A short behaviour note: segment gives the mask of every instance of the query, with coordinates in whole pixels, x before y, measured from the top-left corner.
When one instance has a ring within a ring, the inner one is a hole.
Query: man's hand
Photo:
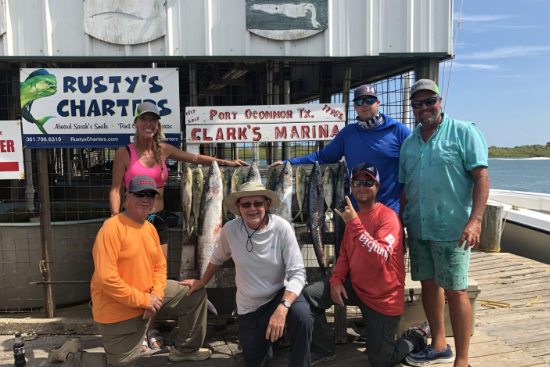
[[[272,315],[269,322],[266,333],[266,339],[270,339],[272,343],[282,337],[284,329],[288,309],[284,306],[280,304]]]
[[[204,287],[203,286],[200,280],[192,279],[187,279],[176,283],[183,286],[187,286],[191,289],[187,292],[187,296],[189,296],[195,291],[199,290]]]
[[[348,298],[347,293],[343,285],[336,285],[332,287],[331,286],[330,292],[332,301],[337,304],[343,307],[345,306],[344,301],[343,303],[342,294],[347,300]]]
[[[470,219],[466,224],[461,237],[458,244],[458,247],[462,247],[463,242],[464,244],[464,250],[466,251],[470,246],[472,249],[476,249],[479,246],[480,242],[481,225],[481,221],[475,220]]]
[[[345,208],[343,213],[342,213],[337,209],[335,208],[334,210],[337,214],[341,216],[345,223],[357,217],[358,216],[352,205],[348,196],[345,197],[347,205]]]
[[[283,165],[283,161],[275,161],[277,162],[273,162],[271,165],[271,167],[277,166],[279,165]]]
[[[151,293],[149,294],[150,298],[150,303],[148,307],[145,310],[143,317],[143,319],[147,319],[156,314],[160,309],[162,305],[163,298]]]
[[[225,162],[230,166],[234,167],[239,166],[250,166],[250,164],[246,162],[239,159],[234,159],[236,160],[228,161],[226,160]]]

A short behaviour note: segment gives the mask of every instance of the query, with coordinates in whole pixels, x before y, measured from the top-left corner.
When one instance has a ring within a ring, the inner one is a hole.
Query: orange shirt
[[[107,220],[99,231],[94,244],[93,253],[95,269],[91,283],[91,291],[94,321],[101,323],[114,323],[130,319],[143,314],[145,309],[150,303],[150,292],[163,298],[166,285],[167,265],[162,252],[157,232],[153,225],[146,221],[141,224],[134,221],[121,213]]]

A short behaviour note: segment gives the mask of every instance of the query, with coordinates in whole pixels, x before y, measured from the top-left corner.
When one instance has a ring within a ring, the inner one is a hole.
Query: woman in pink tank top
[[[153,211],[159,219],[152,222],[159,233],[163,253],[166,259],[168,254],[168,227],[162,218],[165,214],[163,199],[164,185],[168,178],[168,173],[165,160],[170,159],[195,164],[209,165],[214,161],[223,166],[241,166],[249,164],[241,160],[228,161],[203,155],[198,155],[185,152],[169,144],[161,142],[165,137],[163,132],[158,108],[154,103],[144,102],[137,106],[134,116],[135,135],[134,142],[128,146],[117,149],[114,159],[113,168],[112,186],[110,192],[110,204],[111,216],[117,215],[121,208],[121,188],[124,181],[127,188],[131,179],[138,175],[146,175],[151,177],[156,181],[160,195],[156,197]],[[158,331],[154,329],[155,321],[153,318],[149,324],[150,329],[147,334],[149,345],[152,349],[158,349],[160,345]],[[147,350],[147,344],[144,340],[144,349]]]

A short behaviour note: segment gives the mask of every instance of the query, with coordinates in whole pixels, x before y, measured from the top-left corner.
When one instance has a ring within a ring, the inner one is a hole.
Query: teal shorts
[[[434,279],[436,284],[442,288],[448,290],[463,290],[467,289],[467,284],[470,254],[470,248],[465,251],[463,247],[458,247],[458,240],[450,241],[434,241],[409,238],[408,241],[409,246],[412,280],[419,281]]]

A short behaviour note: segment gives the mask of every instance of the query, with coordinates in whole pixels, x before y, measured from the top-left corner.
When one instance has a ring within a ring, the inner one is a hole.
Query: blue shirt
[[[425,144],[421,135],[422,127],[420,123],[402,146],[400,156],[399,182],[404,184],[407,203],[403,215],[403,221],[411,238],[438,241],[446,241],[459,240],[471,213],[473,198],[473,181],[470,171],[477,167],[488,166],[488,148],[483,135],[473,123],[450,119],[443,114],[442,122]]]
[[[399,154],[401,146],[407,137],[411,134],[409,129],[403,124],[392,119],[386,115],[382,114],[385,121],[375,128],[368,130],[364,129],[355,123],[345,126],[326,147],[319,151],[302,157],[294,158],[289,160],[292,165],[299,164],[313,164],[316,160],[321,164],[328,164],[337,163],[344,156],[350,175],[352,167],[363,162],[367,162],[375,166],[379,172],[381,186],[377,194],[377,200],[399,213],[399,203],[402,187],[398,181],[399,165]],[[351,196],[351,200],[357,211],[355,199]]]

